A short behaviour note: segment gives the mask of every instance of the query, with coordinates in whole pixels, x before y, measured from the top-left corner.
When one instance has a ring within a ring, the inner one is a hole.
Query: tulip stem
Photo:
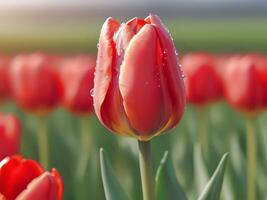
[[[204,107],[202,107],[197,110],[198,114],[198,125],[199,139],[203,153],[205,154],[203,155],[207,155],[208,151],[209,140],[208,123],[208,116],[207,109]]]
[[[257,156],[256,141],[256,134],[255,127],[256,129],[255,119],[251,118],[247,118],[246,126],[247,134],[246,133],[247,137],[247,199],[252,200],[256,200],[256,165],[257,161],[256,154]]]
[[[155,200],[155,189],[154,191],[155,186],[153,174],[152,160],[151,156],[151,152],[150,141],[138,141],[139,151],[139,161],[141,177],[142,185],[143,196],[143,200]]]
[[[89,121],[87,117],[81,117],[80,120],[80,136],[81,152],[77,167],[76,175],[77,181],[80,181],[84,176],[86,172],[87,165],[89,160],[91,147],[91,141],[90,134],[91,134]]]
[[[47,125],[47,121],[46,117],[39,117],[38,120],[38,133],[37,137],[38,141],[39,155],[39,160],[42,165],[45,168],[43,169],[48,169],[49,165],[49,145],[48,138]]]

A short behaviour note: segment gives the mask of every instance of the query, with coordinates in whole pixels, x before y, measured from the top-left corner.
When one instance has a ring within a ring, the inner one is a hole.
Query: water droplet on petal
[[[164,53],[166,56],[167,52],[167,49],[164,49],[163,51],[163,55]]]
[[[90,92],[90,94],[93,98],[94,94],[94,89],[91,89]]]

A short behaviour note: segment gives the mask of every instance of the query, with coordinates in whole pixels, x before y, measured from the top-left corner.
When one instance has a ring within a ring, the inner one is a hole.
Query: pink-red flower
[[[62,200],[63,192],[63,183],[60,175],[56,169],[52,169],[50,173],[46,171],[36,162],[32,160],[24,158],[20,156],[14,156],[6,158],[0,162],[0,199],[3,200]]]
[[[259,54],[248,54],[243,56],[237,55],[230,58],[225,69],[224,76],[224,84],[225,96],[230,105],[235,108],[241,111],[250,112],[254,112],[261,111],[267,107],[267,59],[263,56]]]
[[[102,123],[113,132],[123,135],[129,135],[143,141],[148,140],[161,133],[174,127],[180,120],[184,110],[185,102],[185,97],[182,73],[178,63],[176,52],[171,36],[158,17],[154,15],[150,15],[146,19],[134,18],[125,23],[120,24],[117,20],[110,18],[107,19],[102,28],[100,37],[94,84],[94,106],[96,114]]]
[[[21,132],[20,128],[20,124],[17,118],[14,116],[10,114],[1,114],[0,112],[0,160],[1,160],[7,156],[10,156],[19,153],[20,143]]]
[[[216,61],[215,57],[207,53],[191,53],[184,56],[181,61],[182,67],[185,77],[185,82],[186,94],[187,102],[196,105],[202,105],[219,100],[223,97],[223,86],[222,79],[217,68]]]
[[[55,66],[55,58],[42,53],[36,53],[32,54],[24,55],[19,55],[13,58],[9,72],[10,74],[10,80],[12,95],[16,102],[22,107],[27,110],[35,112],[42,113],[46,112],[50,110],[58,103],[59,97],[59,82],[56,73]]]
[[[59,69],[61,83],[62,93],[62,102],[64,106],[71,111],[77,114],[90,114],[93,110],[93,100],[90,92],[93,88],[94,71],[95,65],[95,59],[89,56],[77,56],[77,57],[65,59],[62,64],[62,65]]]
[[[4,100],[8,97],[9,97],[10,92],[9,89],[8,76],[9,60],[7,57],[1,56],[0,59],[0,103],[3,99]]]

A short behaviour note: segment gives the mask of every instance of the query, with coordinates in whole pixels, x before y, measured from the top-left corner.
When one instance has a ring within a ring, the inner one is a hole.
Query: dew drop
[[[91,89],[90,92],[90,94],[93,98],[94,94],[94,89]]]
[[[164,55],[168,54],[167,53],[167,49],[164,49],[163,52]]]

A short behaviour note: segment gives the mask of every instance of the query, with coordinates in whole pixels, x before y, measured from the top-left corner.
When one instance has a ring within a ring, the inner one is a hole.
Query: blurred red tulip
[[[17,118],[14,116],[10,114],[1,114],[0,112],[0,160],[1,160],[7,156],[10,156],[19,153],[20,141],[20,124]]]
[[[221,77],[216,66],[216,60],[213,56],[206,53],[192,53],[184,56],[181,61],[182,67],[185,77],[185,83],[187,102],[193,104],[197,105],[201,105],[215,101],[220,100],[223,96],[223,86]]]
[[[4,100],[9,96],[10,90],[9,92],[8,76],[9,60],[8,58],[4,57],[0,57],[0,103],[3,99]]]
[[[230,58],[227,64],[224,74],[224,83],[225,95],[230,105],[237,109],[242,111],[253,112],[259,111],[267,107],[267,59],[261,55],[257,54],[250,54],[243,56],[234,56]]]
[[[181,71],[178,62],[175,48],[171,37],[159,18],[153,14],[144,19],[134,18],[125,23],[121,24],[114,19],[108,18],[102,28],[99,43],[99,48],[94,83],[94,106],[96,114],[102,123],[113,132],[123,135],[129,135],[143,141],[148,140],[157,135],[174,127],[180,120],[184,111],[185,101],[184,85]]]
[[[10,80],[12,96],[14,97],[16,102],[25,109],[31,111],[41,113],[45,113],[50,110],[58,103],[59,95],[59,84],[54,65],[56,59],[45,54],[39,53],[35,53],[33,54],[16,56],[11,63],[10,72]]]
[[[95,59],[91,57],[87,56],[79,56],[74,58],[70,58],[64,61],[62,67],[60,67],[60,78],[63,92],[62,99],[63,105],[71,111],[77,114],[87,114],[93,112],[93,100],[90,92],[93,88],[94,71],[95,65]]]
[[[36,162],[32,160],[25,159],[19,156],[13,156],[6,158],[0,162],[0,195],[1,193],[0,199],[9,200],[46,200],[62,200],[63,192],[63,183],[61,178],[59,174],[56,169],[52,169],[51,172],[45,172],[43,168]]]

